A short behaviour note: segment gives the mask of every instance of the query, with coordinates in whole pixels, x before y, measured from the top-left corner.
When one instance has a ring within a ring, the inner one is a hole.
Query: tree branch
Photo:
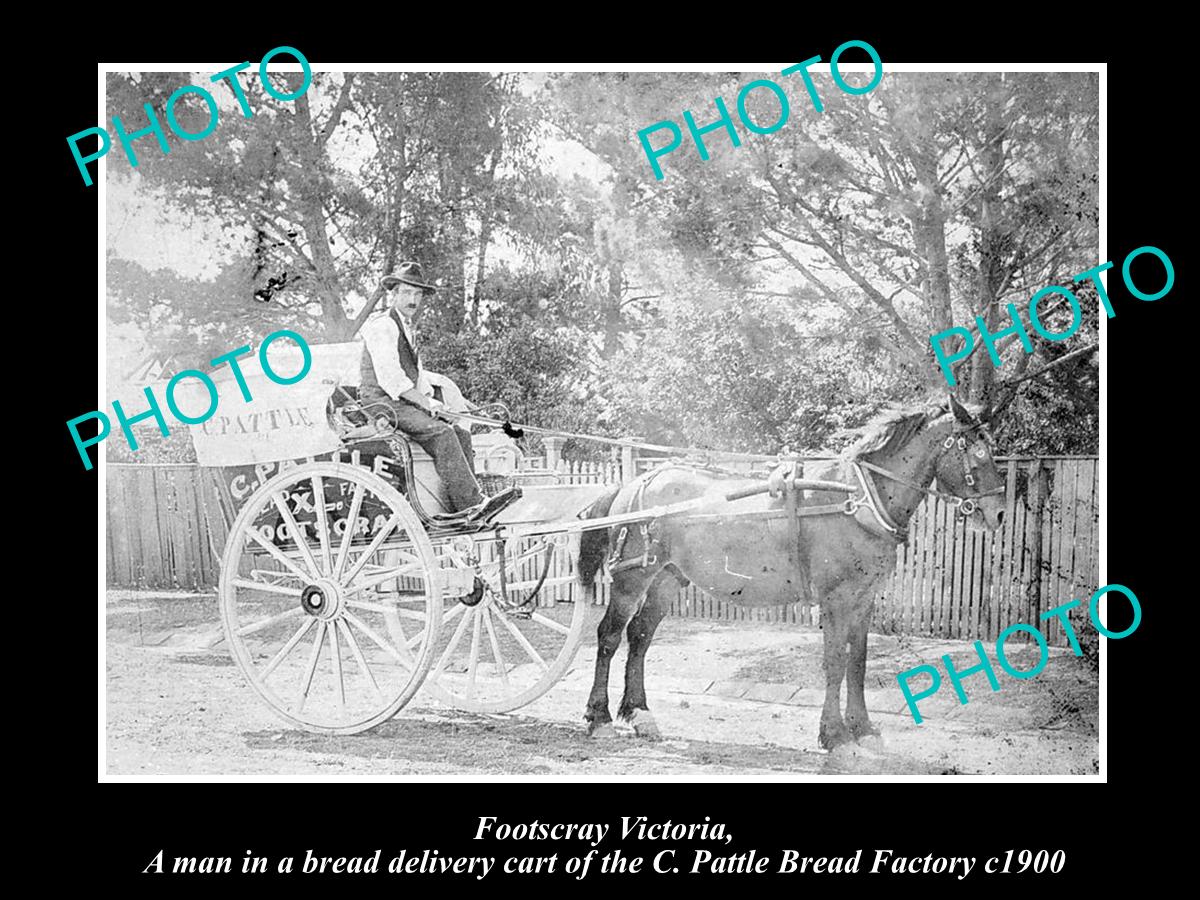
[[[764,236],[764,240],[769,244],[796,269],[827,299],[853,316],[861,318],[862,312],[840,298],[835,291],[819,278],[803,263],[772,238]],[[906,352],[906,347],[897,342],[894,336],[882,330],[877,331],[902,363],[918,361],[915,353]]]
[[[1033,372],[1025,374],[1018,378],[1001,381],[997,386],[1001,389],[1009,389],[1015,385],[1041,375],[1050,370],[1064,363],[1097,350],[1099,346],[1098,342],[1070,352]]]
[[[1098,349],[1098,342],[1070,352],[1048,364],[1032,372],[1013,379],[997,382],[996,389],[1004,395],[994,406],[990,418],[994,420],[1012,403],[1019,391],[1018,385],[1038,376],[1062,364],[1086,355]]]
[[[354,83],[355,73],[346,73],[341,92],[326,123],[322,128],[320,134],[316,136],[317,151],[321,151],[338,126],[341,118],[350,102],[351,89]]]

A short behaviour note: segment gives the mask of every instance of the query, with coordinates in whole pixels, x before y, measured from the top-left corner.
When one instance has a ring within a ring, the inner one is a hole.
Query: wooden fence
[[[1085,600],[1098,585],[1098,466],[1096,457],[999,458],[1006,479],[1007,503],[1002,527],[995,534],[970,531],[947,503],[932,497],[921,505],[911,524],[909,541],[897,549],[897,565],[876,605],[873,629],[877,631],[963,639],[994,640],[1002,629],[1017,622],[1038,623],[1039,614],[1076,597]],[[107,581],[110,586],[144,589],[213,589],[219,580],[219,561],[227,533],[211,472],[192,465],[109,465],[107,469]],[[712,598],[691,587],[681,590],[670,611],[675,615],[732,620],[779,621],[812,625],[820,612],[796,604],[750,609]],[[523,470],[520,477],[528,483],[620,483],[640,468],[640,461],[627,455],[602,462],[554,460]],[[1066,645],[1066,638],[1056,620],[1041,624],[1052,644]]]
[[[1056,617],[1039,624],[1040,614],[1077,597],[1085,602],[1099,585],[1098,460],[1094,457],[1049,457],[999,460],[1006,478],[1007,500],[1002,527],[993,533],[971,531],[947,503],[930,496],[913,519],[909,541],[898,549],[897,566],[875,611],[874,628],[879,631],[967,639],[995,639],[1004,628],[1021,621],[1039,626],[1053,645],[1065,646],[1069,643]]]
[[[107,464],[106,530],[107,580],[108,586],[147,589],[213,589],[218,583],[221,556],[228,530],[219,505],[213,473],[192,464]]]

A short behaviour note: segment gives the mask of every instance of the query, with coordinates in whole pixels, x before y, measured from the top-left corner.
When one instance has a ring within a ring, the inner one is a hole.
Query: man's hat
[[[425,282],[421,268],[419,263],[414,261],[403,262],[391,273],[385,279],[394,279],[401,283],[415,286],[428,291],[434,291],[438,289],[433,285]]]

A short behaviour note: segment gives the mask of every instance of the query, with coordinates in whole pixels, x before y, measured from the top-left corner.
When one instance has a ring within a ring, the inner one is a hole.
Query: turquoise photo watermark
[[[1016,680],[1031,680],[1043,671],[1049,660],[1049,646],[1043,633],[1032,625],[1017,622],[1000,632],[995,647],[996,658],[1005,674]],[[1142,611],[1136,595],[1127,587],[1117,584],[1101,586],[1092,596],[1089,605],[1089,618],[1099,633],[1110,639],[1121,639],[1129,636],[1140,626]],[[898,674],[896,677],[915,723],[920,725],[923,720],[917,705],[918,701],[929,698],[939,691],[942,685],[941,674],[935,665],[923,664]],[[972,675],[983,674],[993,692],[1001,690],[1000,681],[981,641],[975,641],[973,647],[979,660],[979,664],[957,671],[948,653],[940,657],[961,705],[969,703],[963,680]],[[1109,592],[1118,592],[1127,598],[1133,610],[1133,622],[1123,631],[1112,631],[1101,622],[1098,610],[1099,599]],[[1018,633],[1029,634],[1039,651],[1038,661],[1031,669],[1019,670],[1012,665],[1005,652],[1006,641]],[[1076,657],[1083,655],[1069,616],[1070,611],[1081,604],[1080,600],[1074,599],[1040,615],[1040,621],[1058,618]],[[914,695],[909,680],[916,675],[929,675],[930,685]]]
[[[1028,306],[1029,320],[1037,334],[1049,342],[1061,342],[1077,333],[1082,321],[1082,309],[1076,295],[1066,286],[1053,285],[1038,290],[1031,296]],[[1157,247],[1147,245],[1136,249],[1128,254],[1122,266],[1122,278],[1130,294],[1143,301],[1151,302],[1162,298],[1172,289],[1175,279],[1174,268],[1167,254]],[[935,358],[948,385],[953,388],[957,383],[952,367],[969,357],[975,351],[975,339],[968,327],[954,326],[930,336]],[[998,368],[1003,364],[996,342],[1010,335],[1017,337],[1026,353],[1032,353],[1034,348],[1029,334],[1014,304],[1008,303],[1005,308],[1012,325],[992,332],[982,316],[975,316],[976,327],[994,366]],[[1160,261],[1165,273],[1164,285],[1154,293],[1146,293],[1134,285],[1130,273],[1132,260],[1149,253]],[[1061,297],[1071,309],[1072,319],[1064,331],[1052,332],[1046,328],[1039,314],[1040,303],[1047,297]],[[1114,264],[1109,260],[1073,277],[1074,284],[1091,278],[1108,319],[1116,315],[1100,275]],[[946,342],[956,336],[962,339],[956,351],[947,354]]]
[[[758,79],[742,86],[735,103],[739,119],[746,130],[757,135],[771,134],[783,128],[790,118],[790,108],[787,92],[774,80]],[[870,44],[860,40],[851,40],[837,46],[830,59],[830,68],[833,81],[840,90],[851,95],[869,94],[882,80],[883,68],[879,54]],[[683,131],[674,120],[662,120],[638,131],[637,135],[657,181],[665,177],[658,159],[682,146]],[[711,157],[703,136],[723,129],[735,149],[742,144],[737,128],[723,98],[717,96],[713,101],[718,114],[716,121],[700,126],[690,110],[682,111],[683,121],[702,161],[707,161]],[[851,48],[864,50],[875,67],[872,77],[866,86],[855,87],[844,80],[838,66],[842,53]],[[783,76],[799,74],[815,113],[823,113],[824,107],[807,67],[821,62],[821,56],[817,55],[781,70]],[[754,121],[747,109],[748,100],[755,91],[764,91],[772,95],[779,108],[778,116],[769,124]],[[671,135],[662,146],[654,147],[649,136],[660,131],[666,131]]]
[[[164,106],[168,128],[178,137],[189,142],[201,140],[213,132],[219,121],[218,105],[211,93],[197,85],[184,85],[173,92]],[[264,90],[275,99],[282,101],[295,101],[307,91],[312,81],[312,70],[306,57],[296,48],[281,45],[268,52],[260,61],[258,72]],[[91,127],[65,138],[85,184],[90,187],[94,184],[87,165],[105,156],[112,147],[111,137],[103,127]],[[149,125],[130,132],[120,116],[112,116],[113,131],[130,165],[135,168],[140,164],[132,143],[136,140],[153,135],[164,156],[171,151],[164,129],[150,103],[142,105]],[[290,93],[280,91],[270,81],[267,68],[270,61],[283,53],[298,60],[304,75],[303,83],[297,91]],[[190,132],[181,126],[176,113],[177,104],[188,95],[195,95],[202,100],[208,112],[208,122],[201,130]],[[253,118],[254,112],[237,77],[238,73],[251,66],[249,60],[211,76],[210,82],[227,81],[240,107],[244,118]],[[93,135],[99,138],[99,148],[93,153],[83,155],[78,146],[80,141]]]
[[[168,409],[178,422],[188,425],[203,425],[216,414],[219,402],[217,386],[210,375],[197,369],[188,369],[178,373],[169,380],[164,392]],[[279,330],[268,335],[259,348],[259,364],[269,380],[280,385],[292,385],[303,379],[312,367],[312,352],[303,337],[292,330]],[[94,468],[87,449],[105,440],[111,432],[111,421],[105,412],[94,410],[67,421],[67,426],[86,471]],[[131,426],[153,418],[163,437],[169,437],[170,433],[166,420],[152,387],[144,387],[144,393],[150,409],[129,417],[119,400],[113,400],[113,409],[131,452],[140,449]],[[267,349],[278,338],[290,338],[299,346],[303,360],[300,370],[294,375],[284,377],[275,372],[268,362]],[[189,416],[181,411],[175,397],[177,386],[186,379],[197,379],[206,390],[209,398],[208,408],[199,416]],[[251,354],[253,349],[247,344],[212,359],[210,364],[217,367],[224,363],[228,364],[243,399],[248,403],[254,399],[237,360]],[[79,425],[92,419],[99,423],[97,436],[85,438],[80,434]]]

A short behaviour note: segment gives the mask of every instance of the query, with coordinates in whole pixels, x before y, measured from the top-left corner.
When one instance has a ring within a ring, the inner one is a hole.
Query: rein
[[[973,514],[978,507],[977,500],[983,497],[1004,493],[1005,489],[1003,485],[987,491],[978,491],[970,497],[965,498],[918,484],[871,462],[857,460],[852,462],[852,467],[864,491],[863,499],[848,499],[845,505],[847,514],[855,514],[860,507],[866,506],[883,529],[899,540],[906,540],[907,528],[894,522],[887,512],[879,496],[877,488],[869,473],[875,473],[912,489],[940,498],[951,505],[965,517]],[[957,444],[959,450],[964,451],[963,462],[965,481],[968,486],[974,487],[975,480],[966,451],[965,433],[979,427],[975,425],[968,429],[957,430],[946,437],[937,460]]]
[[[796,508],[795,515],[799,517],[827,515],[839,512],[853,516],[865,506],[885,533],[901,543],[908,538],[907,526],[896,523],[887,512],[871,472],[917,491],[937,497],[952,505],[963,516],[972,515],[978,507],[977,499],[1005,492],[1004,486],[976,493],[966,498],[918,484],[871,462],[855,460],[850,463],[863,493],[862,498],[851,498],[841,503]],[[587,441],[612,446],[660,452],[684,454],[691,457],[719,457],[752,461],[798,461],[799,457],[789,454],[765,455],[658,444],[543,428],[511,422],[503,403],[472,407],[468,412],[440,410],[439,415],[469,423],[501,428],[510,436],[518,437],[525,431],[546,436]],[[945,439],[938,460],[956,444],[963,453],[964,482],[971,487],[975,485],[963,435],[980,427],[977,423],[965,429],[957,429]],[[494,409],[503,413],[503,420],[480,414]],[[636,502],[640,507],[644,483],[639,486]],[[649,535],[644,533],[642,538],[648,542]],[[674,465],[687,462],[671,460]],[[718,471],[717,467],[705,466]]]
[[[694,457],[715,457],[751,461],[774,461],[799,460],[798,456],[791,454],[758,454],[658,444],[543,428],[484,416],[474,412],[460,412],[440,409],[438,414],[469,423],[504,429],[512,437],[512,430],[524,431],[545,436],[586,441],[611,446],[665,453],[674,453]]]

